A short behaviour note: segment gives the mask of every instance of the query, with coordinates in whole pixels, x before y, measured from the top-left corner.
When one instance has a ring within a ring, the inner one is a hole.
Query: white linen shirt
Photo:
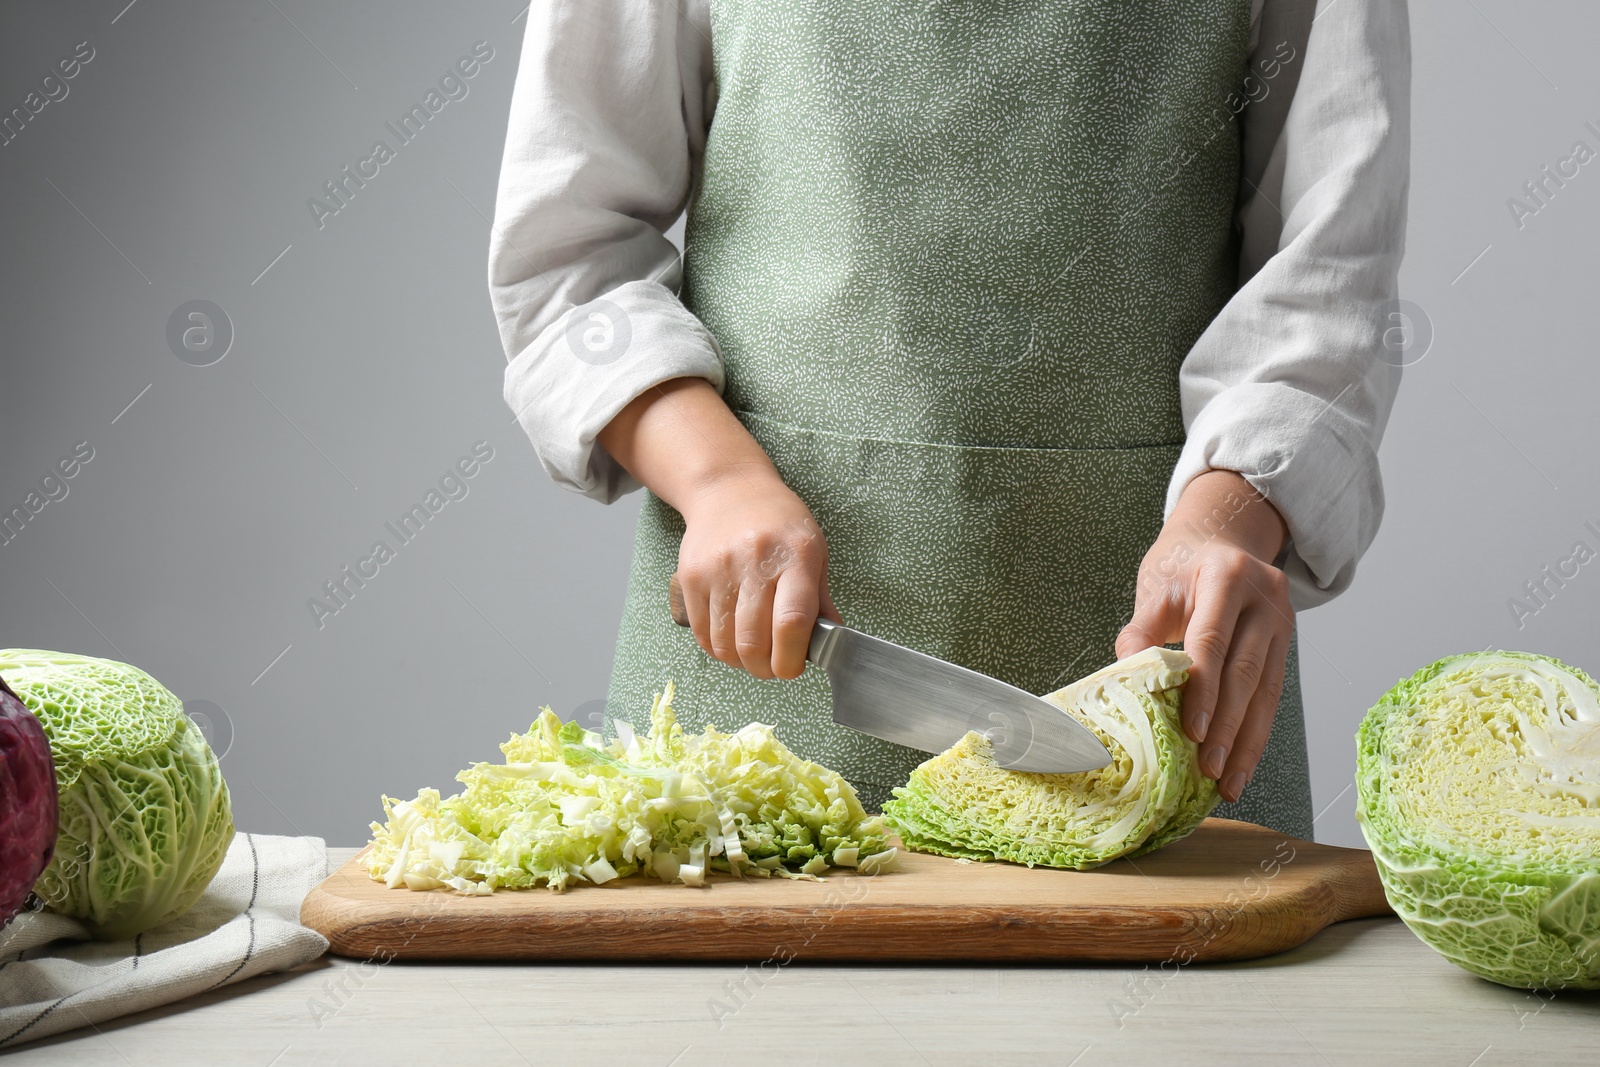
[[[1250,76],[1227,105],[1241,121],[1240,286],[1188,353],[1179,374],[1185,442],[1165,502],[1169,514],[1189,481],[1210,468],[1238,471],[1282,513],[1292,538],[1283,559],[1295,608],[1310,607],[1344,591],[1377,530],[1385,505],[1376,453],[1398,386],[1396,279],[1403,250],[1409,163],[1409,29],[1405,0],[1312,0],[1253,0]],[[489,284],[508,361],[504,393],[552,479],[607,503],[640,486],[595,441],[602,428],[635,397],[668,379],[696,375],[723,389],[723,369],[715,339],[679,300],[680,254],[665,235],[682,213],[696,184],[715,103],[708,0],[532,0],[512,103],[490,248]],[[568,341],[569,311],[601,298],[611,303],[629,332],[626,352],[612,363],[575,358]]]

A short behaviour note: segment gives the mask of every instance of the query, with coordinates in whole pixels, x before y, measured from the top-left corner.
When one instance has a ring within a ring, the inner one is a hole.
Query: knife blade
[[[1073,773],[1108,765],[1111,757],[1099,739],[1067,711],[1020,688],[977,672],[819,617],[811,637],[807,659],[829,673],[834,719],[837,724],[881,739],[931,753],[943,752],[973,729],[989,737],[999,766],[1034,773]],[[669,583],[669,604],[673,620],[683,627],[689,623],[676,573]]]

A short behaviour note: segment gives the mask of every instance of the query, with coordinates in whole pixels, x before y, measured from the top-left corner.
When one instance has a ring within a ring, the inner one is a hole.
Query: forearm
[[[1211,468],[1241,471],[1280,509],[1292,532],[1292,551],[1281,561],[1298,608],[1319,605],[1347,588],[1381,521],[1384,503],[1377,451],[1399,384],[1401,367],[1422,358],[1428,336],[1426,319],[1398,302],[1397,277],[1404,247],[1409,152],[1410,64],[1406,0],[1343,0],[1314,13],[1303,4],[1272,1],[1262,6],[1260,44],[1252,63],[1256,99],[1238,113],[1242,146],[1239,287],[1186,354],[1179,375],[1187,439],[1172,476],[1167,503],[1172,508],[1192,477]]]
[[[723,374],[715,340],[676,295],[681,279],[680,252],[665,235],[687,201],[709,118],[704,90],[711,78],[706,0],[669,4],[636,0],[585,0],[581,4],[537,3],[524,11],[526,31],[511,107],[490,243],[489,286],[508,363],[503,394],[554,482],[609,504],[640,485],[595,442],[598,434],[626,404],[658,382],[700,376],[720,387]]]
[[[705,378],[676,378],[650,388],[623,408],[597,437],[600,444],[614,460],[659,497],[686,516],[727,492],[753,488],[768,490],[782,487],[781,478],[767,455]]]

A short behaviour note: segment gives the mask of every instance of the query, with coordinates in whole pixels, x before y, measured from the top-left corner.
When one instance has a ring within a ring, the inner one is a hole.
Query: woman
[[[1408,34],[1404,4],[1364,0],[1315,5],[1297,0],[686,0],[535,0],[515,91],[491,251],[490,282],[508,357],[506,396],[556,480],[604,501],[647,486],[607,711],[636,722],[666,679],[676,679],[685,724],[771,722],[799,753],[842,771],[874,807],[926,756],[833,726],[824,674],[803,668],[807,637],[818,613],[1042,693],[1140,647],[1181,641],[1194,660],[1183,722],[1234,815],[1309,838],[1312,818],[1292,613],[1345,589],[1382,516],[1376,450],[1399,376],[1380,356],[1402,245],[1407,162]],[[666,611],[666,585],[679,572],[694,632],[676,629]],[[689,205],[683,262],[662,234]]]

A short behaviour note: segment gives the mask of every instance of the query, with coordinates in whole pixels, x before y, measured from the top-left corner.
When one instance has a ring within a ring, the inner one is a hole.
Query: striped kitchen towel
[[[299,924],[299,908],[306,894],[328,874],[324,840],[239,833],[233,839],[221,869],[195,906],[176,919],[127,941],[94,942],[80,922],[46,911],[24,912],[0,932],[0,1049],[168,1003],[260,974],[290,969],[315,959],[328,948],[325,938]]]

